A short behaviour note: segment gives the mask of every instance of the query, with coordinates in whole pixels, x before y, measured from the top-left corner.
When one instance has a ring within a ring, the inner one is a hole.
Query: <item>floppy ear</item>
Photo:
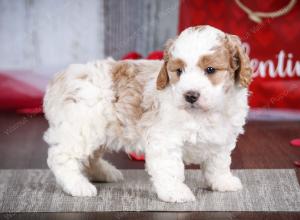
[[[165,60],[164,63],[161,69],[157,78],[156,85],[157,89],[160,90],[164,89],[168,84],[169,82],[169,78],[167,70],[167,63]]]
[[[232,35],[226,34],[226,38],[229,44],[229,48],[231,56],[231,66],[234,72],[234,76],[236,81],[240,86],[244,87],[248,87],[252,80],[252,75],[253,71],[250,64],[250,60],[244,48],[243,47],[239,37]]]
[[[169,39],[166,43],[164,51],[164,62],[159,73],[157,78],[156,85],[157,89],[160,90],[164,89],[169,83],[169,78],[167,68],[167,64],[169,60],[169,52],[170,48],[172,45],[174,41],[173,39]]]

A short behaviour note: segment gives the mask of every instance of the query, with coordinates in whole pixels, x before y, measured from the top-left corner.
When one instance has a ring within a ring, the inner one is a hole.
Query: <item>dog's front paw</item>
[[[185,184],[180,182],[181,183],[171,183],[171,185],[167,186],[163,186],[158,188],[157,190],[157,194],[159,199],[165,202],[178,202],[176,203],[190,202],[195,201],[195,197],[190,189]]]
[[[213,179],[210,184],[209,183],[211,189],[215,191],[219,191],[223,192],[228,191],[237,191],[242,189],[242,185],[240,179],[237,177],[231,175],[227,175],[225,176],[221,176]]]
[[[63,191],[73,196],[84,197],[90,197],[95,196],[97,195],[97,191],[96,187],[87,180],[82,177],[77,177],[79,178],[74,178],[70,179],[62,185]]]

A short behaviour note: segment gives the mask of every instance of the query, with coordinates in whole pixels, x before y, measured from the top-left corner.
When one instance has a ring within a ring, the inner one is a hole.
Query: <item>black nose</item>
[[[197,101],[200,96],[200,93],[198,92],[193,91],[189,91],[185,93],[184,96],[185,100],[190,103],[193,103]]]

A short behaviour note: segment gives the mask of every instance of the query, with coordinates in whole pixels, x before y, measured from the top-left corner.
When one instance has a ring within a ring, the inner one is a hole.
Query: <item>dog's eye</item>
[[[205,70],[206,73],[208,74],[212,74],[217,70],[215,68],[211,67],[207,67]]]
[[[183,71],[181,68],[177,68],[179,69],[176,69],[176,72],[179,77],[182,73]]]

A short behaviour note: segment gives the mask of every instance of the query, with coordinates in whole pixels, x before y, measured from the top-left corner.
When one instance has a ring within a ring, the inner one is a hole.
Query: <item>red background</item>
[[[274,63],[276,69],[277,63],[277,59],[276,55],[283,49],[286,53],[293,53],[293,61],[299,60],[300,54],[299,48],[300,34],[300,5],[298,1],[289,13],[280,17],[272,19],[264,19],[262,23],[258,24],[250,20],[245,12],[239,8],[235,1],[231,0],[216,0],[212,1],[196,0],[181,0],[179,24],[179,32],[190,26],[194,26],[204,24],[210,25],[229,33],[237,35],[245,42],[249,43],[251,48],[250,54],[250,58],[256,58],[261,61],[263,61],[271,59]],[[249,99],[251,107],[280,108],[289,108],[300,109],[300,76],[288,77],[282,78],[280,77],[272,78],[268,76],[264,78],[257,76],[249,88],[253,93]],[[290,0],[271,0],[265,1],[257,0],[247,1],[243,1],[246,6],[254,11],[259,11],[268,12],[280,9],[288,4]]]

